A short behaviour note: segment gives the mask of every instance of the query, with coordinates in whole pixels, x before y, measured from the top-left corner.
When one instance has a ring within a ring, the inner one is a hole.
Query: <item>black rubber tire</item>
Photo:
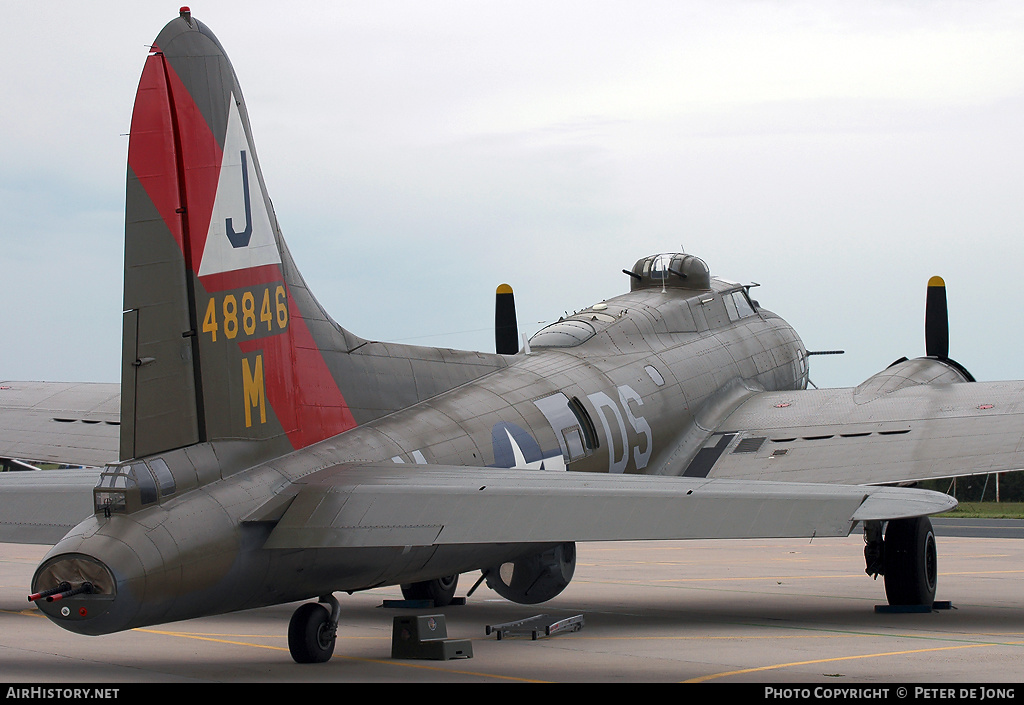
[[[320,663],[328,661],[333,654],[336,642],[336,631],[330,626],[330,612],[320,603],[305,603],[294,612],[289,624],[288,635],[289,650],[296,663]]]
[[[937,553],[934,533],[929,517],[917,517],[909,519],[890,521],[886,530],[884,544],[884,581],[887,598],[890,605],[933,605],[937,586]]]
[[[457,589],[459,574],[436,579],[409,584],[400,585],[403,596],[406,600],[432,600],[435,607],[444,607],[450,605]]]

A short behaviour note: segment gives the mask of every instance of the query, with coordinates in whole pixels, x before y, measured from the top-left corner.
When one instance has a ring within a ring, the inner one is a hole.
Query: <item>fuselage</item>
[[[717,445],[711,437],[715,419],[732,410],[749,392],[804,388],[807,376],[806,352],[796,332],[778,316],[751,303],[743,286],[709,278],[706,287],[667,286],[664,274],[641,274],[630,293],[596,304],[543,329],[505,368],[267,463],[252,442],[223,440],[198,444],[108,468],[97,492],[98,511],[51,550],[34,577],[33,591],[64,581],[91,584],[93,592],[40,606],[51,618],[72,631],[94,634],[346,591],[435,578],[493,565],[538,548],[528,545],[403,546],[390,549],[352,548],[273,550],[262,547],[290,500],[292,483],[314,472],[339,465],[384,462],[475,467],[533,468],[538,471],[707,475]],[[156,487],[132,485],[143,477],[156,477]]]

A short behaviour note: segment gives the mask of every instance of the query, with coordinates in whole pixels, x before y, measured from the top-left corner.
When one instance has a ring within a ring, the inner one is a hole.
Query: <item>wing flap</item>
[[[366,465],[334,468],[311,475],[293,486],[296,495],[267,540],[266,548],[358,547],[462,544],[710,538],[767,538],[847,535],[861,518],[888,512],[888,519],[942,512],[955,507],[956,501],[946,495],[919,490],[796,483],[756,482],[663,477],[423,466]],[[863,509],[866,500],[875,494],[885,495]]]

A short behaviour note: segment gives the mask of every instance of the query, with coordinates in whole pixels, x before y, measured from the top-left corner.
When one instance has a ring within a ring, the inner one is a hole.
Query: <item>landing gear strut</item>
[[[432,580],[400,585],[405,600],[432,600],[435,607],[444,607],[450,605],[456,593],[459,575],[457,574]]]
[[[868,522],[865,533],[865,555],[868,575],[884,575],[885,590],[889,604],[894,606],[923,605],[933,605],[937,584],[937,554],[934,534],[930,520],[927,516],[889,521],[886,528],[883,542],[880,522]]]
[[[320,603],[305,603],[294,612],[289,624],[288,635],[289,650],[296,663],[320,663],[328,661],[331,657],[335,648],[337,627],[341,606],[333,595],[327,595],[320,598]]]

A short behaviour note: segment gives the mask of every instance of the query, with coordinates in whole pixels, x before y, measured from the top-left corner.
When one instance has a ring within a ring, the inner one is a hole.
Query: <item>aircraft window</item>
[[[671,264],[671,255],[661,255],[655,258],[650,274],[651,279],[667,279],[668,275],[668,271]]]
[[[131,476],[140,489],[140,501],[144,504],[154,503],[157,499],[157,487],[153,475],[145,464],[141,463],[133,466],[129,470]]]
[[[664,386],[665,381],[661,374],[655,367],[649,365],[645,366],[645,370],[653,381],[659,386]]]
[[[732,296],[724,296],[724,301],[730,321],[735,321],[739,319],[739,315],[737,311],[736,303]]]
[[[546,327],[533,336],[530,340],[531,347],[574,347],[584,342],[595,335],[595,329],[586,322],[574,320],[563,320]]]
[[[726,306],[730,321],[734,321],[756,314],[753,308],[750,304],[744,292],[740,291],[736,291],[724,296],[723,300]]]
[[[732,294],[732,296],[740,318],[744,318],[756,314],[748,299],[745,293],[741,291],[737,291]]]
[[[106,489],[125,489],[127,485],[127,476],[121,473],[121,469],[116,467],[109,470],[105,470],[101,473],[100,480],[96,487]]]
[[[157,499],[157,485],[153,475],[145,463],[136,463],[131,465],[117,466],[108,466],[101,474],[94,496],[96,510],[108,509],[112,511],[125,511],[127,491],[138,490],[139,501],[143,504],[155,503]]]
[[[562,433],[568,453],[568,461],[570,462],[579,458],[586,454],[585,443],[580,426],[572,426],[571,428],[563,429]]]
[[[104,512],[109,514],[111,512],[126,513],[126,494],[122,491],[96,491],[94,494],[94,511],[97,513]]]
[[[150,468],[157,479],[159,485],[160,495],[162,497],[173,494],[176,488],[174,478],[165,461],[159,458],[149,462]]]

